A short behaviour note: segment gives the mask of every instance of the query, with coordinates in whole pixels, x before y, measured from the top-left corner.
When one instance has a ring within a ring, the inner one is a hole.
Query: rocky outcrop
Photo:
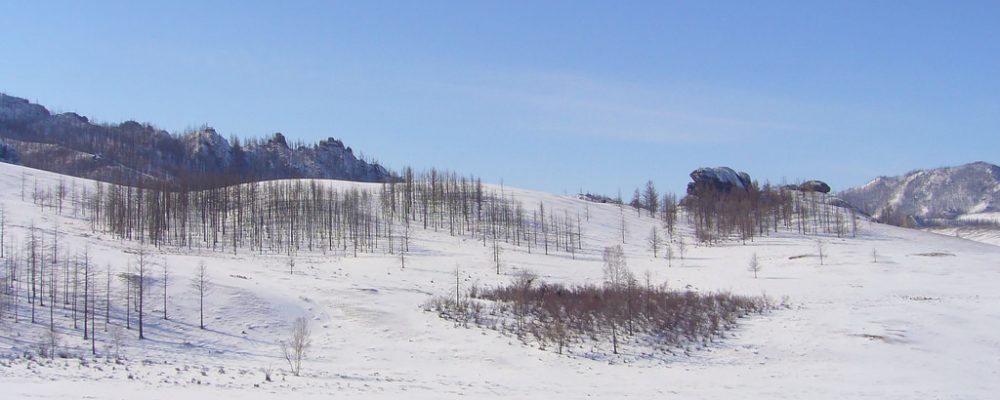
[[[6,125],[19,126],[23,126],[46,118],[51,115],[46,108],[36,104],[32,104],[25,99],[9,96],[0,92],[0,122]]]
[[[799,185],[801,191],[808,192],[830,193],[831,187],[826,183],[822,181],[818,180],[809,180]]]
[[[227,140],[217,133],[215,129],[208,127],[190,133],[182,138],[191,156],[198,164],[210,166],[221,169],[227,167],[232,164],[233,150],[228,140]]]
[[[830,193],[831,187],[826,183],[822,181],[818,180],[809,180],[800,184],[786,185],[782,187],[783,189],[807,192]]]
[[[695,195],[701,191],[710,190],[723,193],[728,193],[734,190],[746,190],[753,185],[750,175],[745,172],[738,172],[728,167],[714,167],[710,168],[699,168],[690,173],[691,181],[686,188],[689,195]]]

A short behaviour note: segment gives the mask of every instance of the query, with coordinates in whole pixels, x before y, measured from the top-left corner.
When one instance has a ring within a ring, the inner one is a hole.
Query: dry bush
[[[622,286],[604,285],[585,285],[568,287],[560,284],[548,284],[531,275],[516,276],[510,284],[494,288],[479,288],[476,299],[464,298],[457,305],[454,298],[437,297],[424,304],[425,310],[438,312],[441,317],[464,325],[470,321],[479,326],[500,331],[545,348],[550,344],[559,354],[574,342],[593,341],[605,341],[612,344],[616,354],[620,344],[627,343],[646,345],[659,349],[682,348],[694,343],[702,344],[711,342],[735,326],[739,318],[771,309],[773,304],[763,296],[745,296],[722,292],[704,294],[690,291],[672,291],[663,286],[637,285],[633,279]],[[490,310],[485,314],[481,313],[484,308]]]

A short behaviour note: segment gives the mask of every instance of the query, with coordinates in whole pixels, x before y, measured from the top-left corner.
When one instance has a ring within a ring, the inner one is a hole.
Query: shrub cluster
[[[627,344],[646,346],[671,354],[690,345],[707,345],[737,325],[737,319],[774,309],[774,304],[765,296],[743,296],[725,292],[705,293],[669,290],[665,286],[643,285],[633,280],[621,287],[589,285],[567,286],[542,282],[529,273],[521,273],[507,285],[494,288],[472,288],[467,296],[436,297],[425,305],[425,310],[438,312],[441,317],[465,326],[470,323],[517,337],[525,343],[533,342],[543,349],[550,346],[560,354],[570,345],[591,342],[610,344],[613,353],[618,354],[620,347]]]

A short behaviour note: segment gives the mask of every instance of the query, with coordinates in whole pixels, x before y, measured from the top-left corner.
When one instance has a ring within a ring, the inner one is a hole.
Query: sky
[[[663,191],[683,193],[690,171],[703,166],[730,166],[772,184],[819,178],[839,190],[865,183],[877,176],[977,161],[1000,162],[1000,1],[734,1],[601,1],[382,1],[302,2],[225,1],[113,2],[0,1],[0,92],[29,99],[58,112],[72,111],[104,123],[137,120],[175,133],[207,124],[226,136],[263,137],[278,132],[307,143],[334,136],[362,154],[398,171],[403,166],[446,169],[517,187],[569,194],[584,191],[626,196],[650,179]]]

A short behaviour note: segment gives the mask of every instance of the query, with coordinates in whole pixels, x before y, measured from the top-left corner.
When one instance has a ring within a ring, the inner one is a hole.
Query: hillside
[[[207,187],[246,181],[296,178],[336,179],[369,182],[381,182],[391,178],[391,173],[376,162],[360,158],[340,141],[333,138],[323,140],[314,145],[290,144],[280,132],[265,140],[228,140],[211,128],[205,127],[181,134],[172,134],[149,125],[131,121],[114,124],[95,124],[85,117],[72,112],[53,114],[43,106],[0,93],[0,160],[64,174],[116,183],[186,185],[192,187]]]
[[[109,335],[97,318],[95,358],[65,304],[54,308],[60,347],[70,358],[29,358],[46,339],[50,308],[39,306],[38,324],[28,323],[26,303],[19,303],[20,321],[15,323],[9,310],[0,318],[0,366],[5,396],[20,398],[140,397],[145,398],[326,398],[332,396],[392,398],[549,398],[678,396],[685,398],[988,398],[1000,389],[994,376],[1000,365],[995,333],[1000,324],[996,311],[999,248],[969,241],[868,222],[860,222],[857,236],[803,235],[781,230],[744,245],[726,242],[711,246],[695,245],[693,229],[682,216],[673,246],[687,242],[684,259],[652,258],[645,236],[659,221],[612,204],[596,204],[564,196],[487,186],[526,205],[543,204],[550,214],[581,215],[581,248],[571,253],[504,245],[502,274],[495,273],[492,247],[475,238],[414,224],[403,269],[398,254],[344,250],[298,252],[290,271],[288,254],[202,246],[148,248],[158,268],[166,263],[170,272],[168,320],[163,320],[158,278],[152,285],[145,340],[137,340],[135,329],[125,331],[122,361],[107,360]],[[627,225],[624,249],[630,270],[673,288],[701,292],[722,291],[784,299],[792,307],[742,319],[737,329],[714,343],[666,357],[634,346],[617,356],[609,355],[606,343],[576,342],[564,355],[487,329],[457,326],[422,308],[432,296],[453,296],[457,266],[462,287],[500,285],[524,268],[536,271],[545,281],[574,284],[602,282],[601,248],[621,242],[621,220]],[[43,239],[59,230],[59,247],[79,257],[84,249],[102,274],[107,267],[116,274],[135,262],[136,243],[96,229],[83,204],[35,205],[61,185],[78,194],[94,183],[12,165],[0,165],[6,240],[23,245],[32,225]],[[288,374],[277,345],[287,337],[292,319],[305,315],[313,330],[313,346],[299,378]],[[204,261],[215,285],[206,302],[206,330],[198,329],[197,300],[188,285],[199,263]],[[336,181],[316,181],[322,186],[379,190],[379,185]],[[757,280],[747,269],[747,262],[755,252],[764,266]],[[111,309],[111,329],[123,323],[122,308]],[[820,266],[816,240],[824,240],[826,259]],[[123,295],[122,282],[111,282],[114,296]],[[266,382],[262,370],[273,367],[273,381]],[[22,179],[29,191],[21,198]]]
[[[879,219],[917,226],[956,226],[977,220],[996,221],[1000,208],[1000,167],[983,161],[959,166],[914,171],[901,176],[891,177],[878,177],[865,185],[840,192],[839,196]]]

